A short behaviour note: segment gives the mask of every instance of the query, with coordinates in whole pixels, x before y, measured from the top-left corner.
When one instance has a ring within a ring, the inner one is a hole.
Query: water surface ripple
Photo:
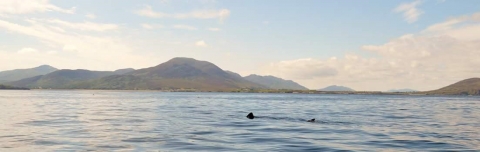
[[[198,93],[174,93],[138,91],[33,91],[0,91],[0,151],[480,151],[480,98],[461,96],[387,96],[365,95],[318,95],[284,94]],[[245,117],[250,111],[260,118],[250,120]],[[315,124],[305,121],[316,117]]]

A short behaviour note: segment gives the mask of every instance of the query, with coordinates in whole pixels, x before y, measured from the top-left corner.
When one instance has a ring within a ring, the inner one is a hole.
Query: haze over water
[[[0,91],[0,151],[47,151],[62,150],[85,151],[89,150],[100,151],[314,151],[480,151],[480,103],[478,97],[456,96],[399,96],[276,94],[210,93],[181,93],[122,91]],[[250,120],[244,117],[251,111],[260,118]],[[316,123],[307,123],[306,119],[316,118]]]

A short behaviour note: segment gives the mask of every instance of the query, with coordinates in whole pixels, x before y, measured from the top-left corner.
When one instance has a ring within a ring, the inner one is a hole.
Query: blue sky
[[[156,65],[175,57],[190,57],[215,63],[221,68],[245,75],[251,74],[272,75],[297,81],[301,84],[313,89],[335,84],[349,86],[358,90],[384,90],[396,88],[409,88],[423,90],[434,89],[462,79],[478,76],[479,70],[464,68],[478,66],[474,60],[477,42],[480,5],[480,1],[474,0],[455,1],[451,0],[423,0],[319,1],[315,0],[307,1],[266,0],[262,1],[174,0],[129,1],[124,0],[3,0],[0,4],[0,57],[5,64],[0,65],[0,70],[34,67],[45,63],[59,68],[72,69],[113,70],[121,68],[143,68]],[[442,48],[437,46],[452,44]],[[464,54],[460,57],[453,54]],[[449,76],[445,73],[456,73]]]

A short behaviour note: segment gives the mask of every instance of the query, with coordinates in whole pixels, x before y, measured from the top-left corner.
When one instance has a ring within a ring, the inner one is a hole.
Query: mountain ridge
[[[436,90],[428,91],[423,92],[423,93],[433,95],[480,95],[480,78],[467,78],[469,79],[465,79],[452,84]]]
[[[253,74],[252,74],[245,77],[242,77],[249,81],[263,85],[271,89],[282,89],[301,90],[307,90],[309,89],[291,80],[287,80],[273,76],[269,75],[268,76],[264,76]]]
[[[13,71],[36,70],[47,74],[33,76],[14,81],[6,82],[2,82],[3,86],[8,86],[20,88],[38,88],[69,89],[130,89],[134,90],[138,89],[153,90],[185,90],[212,91],[238,90],[249,91],[269,89],[304,90],[304,88],[292,88],[292,86],[283,86],[279,87],[274,85],[289,83],[303,87],[294,81],[286,80],[273,76],[262,76],[254,74],[244,77],[234,72],[224,70],[212,63],[191,58],[178,57],[152,67],[145,68],[136,70],[131,68],[120,69],[113,71],[93,71],[81,69],[74,70],[66,69],[59,70],[48,65],[42,65],[34,68],[10,70],[0,72],[2,74],[8,73]],[[450,95],[480,95],[480,78],[468,78],[436,90],[426,91],[419,91],[402,89],[398,90],[389,90],[396,92],[405,92],[409,94]],[[355,90],[342,86],[332,85],[317,91],[347,91],[354,92]],[[258,80],[253,80],[250,78],[263,78]],[[278,81],[273,83],[268,81]]]
[[[9,83],[10,85],[19,87],[40,88],[69,89],[131,89],[154,90],[182,89],[205,90],[209,91],[222,90],[264,88],[264,86],[248,81],[240,77],[236,77],[226,72],[214,64],[206,61],[202,61],[191,58],[186,58],[181,57],[174,58],[158,65],[151,67],[136,70],[132,69],[121,69],[114,71],[91,71],[79,69],[75,70],[67,70],[67,69],[56,71],[46,75],[33,77],[20,80]]]
[[[0,83],[3,82],[9,82],[19,80],[26,78],[28,78],[40,75],[44,75],[58,70],[58,69],[53,67],[49,65],[40,65],[42,66],[34,67],[35,68],[18,69],[3,71],[0,72]]]
[[[90,82],[93,89],[138,89],[157,90],[180,89],[206,90],[210,91],[219,90],[228,90],[244,88],[263,88],[263,86],[235,77],[231,75],[212,63],[206,61],[202,61],[191,58],[178,57],[169,60],[156,66],[137,70],[127,73],[122,76],[112,76],[106,77]]]
[[[63,70],[58,70],[45,75],[41,75],[29,78],[27,78],[16,81],[5,83],[16,87],[37,88],[44,88],[63,89],[70,88],[69,86],[77,82],[95,79],[110,75],[114,75],[114,72],[108,71],[93,71],[82,69],[71,70],[69,69],[61,69]]]
[[[355,90],[348,87],[343,86],[331,85],[332,86],[328,86],[324,88],[320,89],[317,90],[319,91],[355,91]]]

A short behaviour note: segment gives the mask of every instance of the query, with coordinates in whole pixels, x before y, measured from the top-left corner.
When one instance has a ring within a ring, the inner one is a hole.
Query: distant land
[[[92,71],[80,69],[76,70],[62,69],[64,70],[58,70],[48,74],[44,75],[39,75],[34,77],[22,79],[17,81],[8,82],[4,84],[11,85],[17,87],[33,88],[54,89],[69,89],[82,88],[77,86],[85,81],[101,78],[106,76],[115,75],[115,72],[109,71]]]
[[[356,91],[352,89],[344,86],[331,85],[333,86],[329,86],[321,89],[318,89],[318,91],[352,91],[350,92]]]
[[[471,79],[466,79],[453,84],[439,89],[437,90],[422,92],[423,93],[430,95],[480,95],[480,78],[469,78]]]
[[[204,61],[200,61],[190,58],[174,58],[166,62],[153,67],[135,70],[133,69],[122,69],[114,71],[100,71],[78,70],[59,70],[45,75],[41,75],[6,83],[6,84],[18,87],[52,89],[109,89],[132,90],[187,90],[196,91],[200,90],[205,91],[224,91],[240,89],[265,89],[268,87],[248,81],[242,78],[231,75],[210,62]]]
[[[5,85],[1,85],[0,83],[0,90],[29,90],[28,88],[24,88],[14,87]]]
[[[201,61],[190,58],[177,57],[156,66],[136,70],[131,68],[121,69],[113,71],[93,71],[82,69],[73,70],[67,69],[59,70],[48,65],[44,65],[29,69],[19,69],[0,72],[0,89],[90,89],[113,90],[150,90],[173,91],[188,92],[197,91],[240,92],[263,93],[298,93],[321,94],[370,94],[387,95],[391,94],[400,95],[480,95],[480,78],[474,78],[466,79],[445,87],[436,90],[428,91],[419,91],[408,89],[389,90],[389,92],[371,91],[356,91],[348,87],[332,85],[322,89],[316,90],[310,90],[293,81],[271,76],[262,76],[253,74],[245,77],[231,71],[225,71],[214,64],[206,61]]]
[[[14,81],[26,78],[34,77],[35,76],[47,74],[59,70],[49,65],[43,65],[38,67],[27,69],[20,69],[4,71],[0,72],[0,83]]]
[[[404,89],[393,89],[386,91],[389,92],[419,92],[416,90],[406,88]]]
[[[260,84],[267,87],[271,89],[281,89],[300,90],[307,90],[309,89],[291,80],[285,80],[277,77],[271,76],[262,76],[253,74],[245,77],[243,77],[247,80],[256,83]]]
[[[135,71],[135,69],[131,68],[126,68],[124,69],[120,69],[113,71],[114,74],[121,75],[131,72]]]
[[[136,70],[125,74],[126,75],[114,75],[83,83],[81,88],[102,89],[127,89],[170,90],[193,90],[216,91],[224,91],[245,88],[251,89],[256,88],[265,88],[264,86],[248,81],[242,78],[235,77],[221,69],[217,66],[207,61],[201,61],[190,58],[182,58],[174,58],[166,62],[153,67]]]

